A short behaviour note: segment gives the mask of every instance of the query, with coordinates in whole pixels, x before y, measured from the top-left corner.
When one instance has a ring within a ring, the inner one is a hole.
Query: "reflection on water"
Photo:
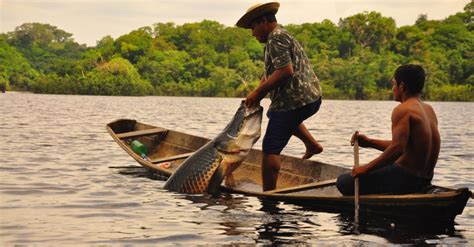
[[[449,236],[452,238],[457,238],[457,243],[465,243],[464,238],[460,231],[455,230],[454,223],[439,222],[435,221],[423,222],[413,221],[409,219],[395,218],[387,218],[375,215],[369,215],[361,215],[359,224],[357,228],[352,224],[345,224],[341,226],[341,232],[344,232],[350,235],[357,232],[363,235],[375,235],[386,239],[388,242],[396,244],[402,244],[407,243],[407,239],[411,239],[410,243],[417,244],[434,244],[449,244],[449,239],[443,239]],[[347,214],[343,213],[338,216],[340,222],[353,222],[354,219],[352,214]]]
[[[336,243],[340,237],[350,237],[351,241],[358,242],[368,242],[380,244],[403,244],[408,242],[414,244],[453,244],[468,243],[461,231],[455,229],[455,222],[422,221],[413,221],[413,218],[405,218],[361,212],[358,224],[354,223],[354,214],[346,211],[337,213],[326,213],[340,211],[322,207],[317,213],[312,211],[316,208],[286,204],[265,199],[256,199],[257,203],[253,204],[251,212],[247,210],[248,198],[238,195],[223,193],[219,196],[201,195],[181,195],[186,199],[190,201],[202,210],[217,209],[226,213],[221,215],[219,224],[224,227],[225,235],[234,236],[244,236],[248,234],[255,234],[251,243],[268,244],[292,244],[323,243]],[[146,177],[154,179],[153,174],[142,168],[138,167],[121,170],[121,174]],[[198,221],[194,221],[197,225],[202,224]],[[248,240],[241,239],[240,242]]]
[[[109,167],[124,167],[137,165],[112,139],[104,129],[106,123],[121,118],[132,118],[150,124],[210,138],[218,134],[232,116],[242,99],[155,97],[105,97],[21,94],[9,92],[0,96],[0,155],[0,243],[7,244],[57,245],[172,244],[336,244],[343,242],[348,245],[359,244],[472,244],[474,240],[474,206],[471,200],[454,224],[440,225],[433,222],[416,222],[400,219],[391,219],[373,215],[361,215],[359,225],[355,227],[352,213],[317,212],[300,206],[273,202],[235,194],[222,194],[217,197],[171,193],[162,189],[163,181],[137,168],[119,169]],[[352,161],[352,150],[347,142],[354,129],[379,138],[390,138],[390,113],[396,102],[333,101],[325,100],[319,113],[307,122],[308,128],[325,147],[324,153],[314,158],[328,163],[349,167]],[[433,105],[438,114],[443,143],[434,183],[445,186],[473,188],[474,126],[473,120],[474,112],[473,103],[446,103],[434,102]],[[284,153],[297,156],[303,155],[304,146],[292,138]],[[361,163],[369,161],[378,152],[361,149]],[[266,110],[269,102],[264,99],[263,104]],[[260,149],[261,139],[255,146]]]

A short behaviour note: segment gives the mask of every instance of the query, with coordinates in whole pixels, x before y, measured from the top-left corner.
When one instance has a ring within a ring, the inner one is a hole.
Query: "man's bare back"
[[[402,155],[396,160],[396,164],[405,169],[412,174],[419,177],[428,178],[432,178],[435,165],[437,161],[440,149],[440,135],[438,129],[438,124],[436,116],[431,106],[422,102],[418,97],[414,97],[408,99],[395,108],[392,114],[392,130],[397,130],[397,134],[392,141],[401,140],[403,148]]]

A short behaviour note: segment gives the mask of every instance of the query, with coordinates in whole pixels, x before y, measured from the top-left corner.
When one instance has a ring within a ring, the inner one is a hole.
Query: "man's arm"
[[[384,151],[391,145],[392,141],[388,140],[382,140],[374,139],[370,139],[371,141],[371,147],[380,151]]]
[[[393,110],[392,117],[392,140],[388,146],[381,155],[364,166],[360,166],[352,170],[352,176],[356,177],[357,176],[365,173],[381,165],[393,163],[395,161],[402,155],[404,150],[408,143],[410,132],[410,115],[407,108],[406,110],[401,104]]]
[[[363,134],[359,134],[359,132],[357,132],[352,136],[351,140],[351,144],[353,147],[354,143],[356,137],[357,138],[359,146],[361,147],[368,148],[372,148],[376,149],[380,151],[384,151],[391,143],[391,140],[384,140],[372,139]]]
[[[248,95],[245,102],[247,107],[253,107],[259,105],[260,101],[264,98],[267,93],[283,84],[288,78],[292,76],[294,72],[292,64],[291,63],[283,67],[274,71],[271,75],[266,81],[262,81],[256,89]]]

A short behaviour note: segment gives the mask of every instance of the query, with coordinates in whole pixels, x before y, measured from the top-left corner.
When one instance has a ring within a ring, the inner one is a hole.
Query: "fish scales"
[[[213,143],[211,141],[194,154],[186,159],[180,167],[183,172],[178,173],[174,176],[169,178],[164,188],[178,192],[199,193],[204,193],[212,175],[219,166],[219,164],[222,158],[218,151],[213,147]],[[194,164],[202,164],[198,166]]]

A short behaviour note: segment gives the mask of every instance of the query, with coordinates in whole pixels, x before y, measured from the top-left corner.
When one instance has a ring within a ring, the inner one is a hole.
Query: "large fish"
[[[191,156],[187,158],[165,183],[164,188],[173,191],[184,193],[215,193],[226,176],[226,186],[234,186],[235,183],[231,172],[236,169],[245,159],[253,145],[260,137],[263,108],[260,106],[253,108],[247,108],[243,101],[230,122],[220,134],[198,150]]]

